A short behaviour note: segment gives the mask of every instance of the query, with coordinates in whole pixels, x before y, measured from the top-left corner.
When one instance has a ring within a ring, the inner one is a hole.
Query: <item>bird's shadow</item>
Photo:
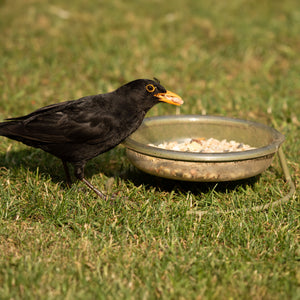
[[[0,168],[4,168],[9,170],[11,174],[15,174],[19,172],[20,169],[27,170],[31,172],[37,172],[37,169],[40,175],[45,176],[50,175],[52,181],[56,183],[65,180],[63,167],[60,160],[38,149],[29,149],[15,150],[10,150],[4,153],[0,153]]]
[[[112,150],[97,157],[87,164],[85,171],[86,178],[90,178],[97,174],[103,174],[109,178],[113,177],[116,181],[121,180],[132,183],[136,187],[143,185],[149,188],[154,188],[160,191],[169,192],[176,191],[184,194],[189,192],[195,194],[206,193],[212,190],[219,192],[229,192],[234,190],[239,187],[253,186],[258,180],[261,175],[242,180],[223,182],[193,182],[174,180],[164,178],[155,176],[142,172],[129,163],[129,161],[121,154],[122,162],[119,161],[121,155],[115,155],[116,153]],[[21,150],[14,150],[0,154],[0,168],[5,168],[10,170],[12,174],[17,173],[20,168],[34,172],[38,171],[41,176],[50,176],[52,182],[57,183],[62,183],[62,188],[68,188],[66,182],[66,178],[62,163],[59,159],[38,149],[23,149]],[[74,170],[70,169],[71,173]]]
[[[62,186],[64,188],[68,188],[66,180],[66,175],[63,166],[62,161],[58,158],[39,149],[31,148],[26,149],[8,151],[5,153],[0,153],[0,168],[4,168],[10,170],[11,174],[16,174],[20,169],[27,170],[34,173],[38,171],[40,175],[45,177],[50,176],[52,182],[57,183],[63,183]],[[85,170],[86,178],[89,178],[96,174],[102,173],[110,178],[112,174],[110,171],[106,172],[108,170],[103,163],[100,168],[94,161],[92,168],[88,164]],[[69,170],[73,182],[77,181],[73,175],[73,168],[71,164],[68,164]]]

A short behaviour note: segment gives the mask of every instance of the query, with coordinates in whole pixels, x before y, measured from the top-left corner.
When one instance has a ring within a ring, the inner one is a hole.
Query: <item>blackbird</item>
[[[41,149],[61,159],[64,167],[68,185],[72,184],[67,163],[73,164],[75,177],[86,184],[90,188],[100,197],[106,199],[106,195],[101,192],[84,177],[84,169],[87,161],[113,148],[122,142],[140,126],[148,110],[161,101],[180,106],[183,102],[181,97],[165,89],[157,80],[138,79],[128,83],[109,93],[95,95],[83,97],[77,100],[72,100],[43,107],[27,115],[19,117],[6,119],[6,122],[0,122],[0,135],[16,140],[33,147]]]

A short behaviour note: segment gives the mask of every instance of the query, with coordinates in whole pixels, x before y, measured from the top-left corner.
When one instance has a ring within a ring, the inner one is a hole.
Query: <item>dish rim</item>
[[[132,135],[127,138],[122,144],[128,149],[135,152],[149,156],[166,159],[179,161],[202,162],[219,162],[234,161],[254,159],[260,158],[277,152],[281,144],[284,142],[285,138],[282,134],[275,129],[266,125],[257,122],[246,120],[221,116],[201,115],[171,115],[167,116],[158,116],[145,118],[140,128],[157,124],[163,125],[176,121],[176,125],[180,122],[184,123],[189,122],[212,123],[216,125],[226,125],[224,124],[239,125],[245,127],[256,127],[268,131],[271,135],[273,139],[272,142],[265,146],[254,149],[237,152],[217,153],[203,153],[187,152],[163,149],[153,146],[143,144],[134,140]]]

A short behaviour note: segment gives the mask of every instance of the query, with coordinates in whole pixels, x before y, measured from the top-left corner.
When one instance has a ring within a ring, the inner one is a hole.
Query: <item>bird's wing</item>
[[[87,101],[67,102],[51,105],[40,109],[26,116],[18,118],[10,119],[11,127],[10,125],[11,134],[20,136],[27,139],[39,142],[46,143],[100,143],[110,139],[114,134],[114,128],[118,128],[117,120],[110,113],[106,113],[97,107],[95,108],[88,99]]]

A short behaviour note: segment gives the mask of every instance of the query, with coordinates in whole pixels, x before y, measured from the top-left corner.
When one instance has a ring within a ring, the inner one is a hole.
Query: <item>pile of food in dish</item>
[[[205,139],[207,138],[192,138],[194,139],[189,139],[182,142],[174,141],[161,143],[157,145],[151,144],[147,144],[150,146],[157,147],[163,149],[177,151],[191,152],[204,153],[221,153],[234,152],[250,150],[255,149],[255,147],[252,147],[246,144],[237,142],[232,140],[228,142],[226,139],[220,140],[213,138]]]

